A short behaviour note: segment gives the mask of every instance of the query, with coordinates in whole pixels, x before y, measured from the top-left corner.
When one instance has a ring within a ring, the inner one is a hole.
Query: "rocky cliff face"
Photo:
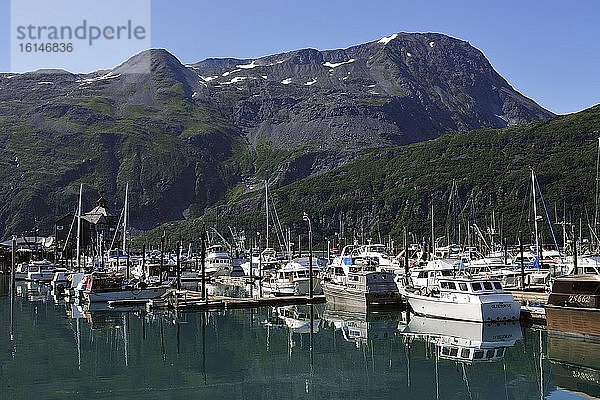
[[[165,221],[199,215],[205,207],[231,198],[253,188],[252,182],[268,178],[282,185],[326,171],[356,158],[364,149],[429,140],[444,133],[484,127],[500,127],[543,118],[553,115],[516,91],[492,67],[482,53],[465,42],[438,34],[395,34],[390,37],[346,49],[322,51],[306,49],[249,60],[212,58],[186,67],[164,49],[141,52],[114,69],[82,75],[56,70],[45,70],[22,74],[0,74],[0,213],[0,233],[20,233],[37,223],[42,228],[49,227],[56,216],[74,210],[79,183],[84,185],[88,207],[102,193],[117,214],[122,204],[124,186],[129,181],[132,225],[145,229]]]
[[[198,75],[200,83],[208,89],[209,96],[220,104],[251,143],[263,139],[282,147],[295,147],[300,144],[319,149],[355,149],[367,146],[411,143],[433,138],[448,132],[469,130],[482,127],[500,127],[552,116],[549,112],[514,90],[492,67],[482,53],[465,42],[439,34],[395,34],[380,40],[341,50],[322,51],[307,49],[250,60],[209,59],[190,66]]]

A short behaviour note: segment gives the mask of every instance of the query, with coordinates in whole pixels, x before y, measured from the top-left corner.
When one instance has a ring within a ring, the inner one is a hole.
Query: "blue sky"
[[[570,113],[600,103],[600,26],[597,20],[600,15],[600,2],[593,0],[571,2],[548,0],[505,0],[494,2],[475,0],[431,0],[427,2],[396,0],[376,0],[360,2],[330,0],[324,1],[229,0],[225,2],[190,0],[151,0],[151,47],[168,49],[185,64],[211,57],[252,58],[283,51],[308,47],[320,49],[342,48],[377,39],[395,32],[438,32],[466,40],[483,52],[498,71],[519,91],[555,113]],[[0,0],[0,71],[10,70],[9,55],[10,21],[9,0]],[[103,69],[119,64],[106,55],[87,60],[94,65],[88,69]],[[49,0],[38,0],[47,4]]]

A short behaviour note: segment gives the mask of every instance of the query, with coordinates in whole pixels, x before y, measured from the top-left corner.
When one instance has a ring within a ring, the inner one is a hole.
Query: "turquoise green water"
[[[345,310],[332,310],[323,306],[312,308],[312,332],[309,306],[201,313],[146,312],[142,310],[116,311],[85,311],[54,301],[49,292],[21,284],[13,301],[11,325],[11,302],[6,287],[0,288],[0,399],[393,399],[573,399],[600,396],[600,344],[551,335],[547,332],[513,325],[496,326],[488,329],[413,317],[408,324],[401,313],[365,315]],[[479,362],[457,361],[452,349],[485,350]]]

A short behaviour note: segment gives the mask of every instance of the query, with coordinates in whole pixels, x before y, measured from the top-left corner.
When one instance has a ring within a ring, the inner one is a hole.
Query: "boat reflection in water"
[[[314,306],[306,305],[293,305],[291,306],[287,306],[277,307],[276,310],[277,317],[288,327],[291,333],[303,334],[310,333],[318,333],[321,321]]]
[[[401,330],[401,334],[405,336],[409,342],[413,340],[419,340],[435,345],[438,358],[457,361],[464,363],[493,362],[503,358],[507,348],[512,347],[522,336],[520,324],[512,321],[492,323],[482,323],[463,321],[447,320],[411,315],[409,323]]]
[[[559,390],[582,394],[587,398],[600,398],[600,340],[596,339],[587,339],[574,340],[573,338],[553,332],[549,332],[547,339],[547,355],[551,368],[553,380]]]
[[[398,323],[402,316],[401,312],[395,311],[382,311],[376,312],[368,309],[360,308],[354,308],[337,304],[328,303],[326,303],[323,315],[323,319],[341,331],[345,340],[351,342],[355,342],[357,346],[370,340],[382,340],[391,339],[395,337],[398,327]]]

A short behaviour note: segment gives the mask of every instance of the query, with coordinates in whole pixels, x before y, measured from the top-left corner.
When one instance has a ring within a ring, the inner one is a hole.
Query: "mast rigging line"
[[[544,199],[539,183],[537,176],[534,175],[535,179],[536,186],[537,186],[540,197],[549,226],[552,236],[553,240],[558,252],[559,252],[559,256],[562,260],[562,254],[559,246],[557,242],[556,238],[548,212]]]

